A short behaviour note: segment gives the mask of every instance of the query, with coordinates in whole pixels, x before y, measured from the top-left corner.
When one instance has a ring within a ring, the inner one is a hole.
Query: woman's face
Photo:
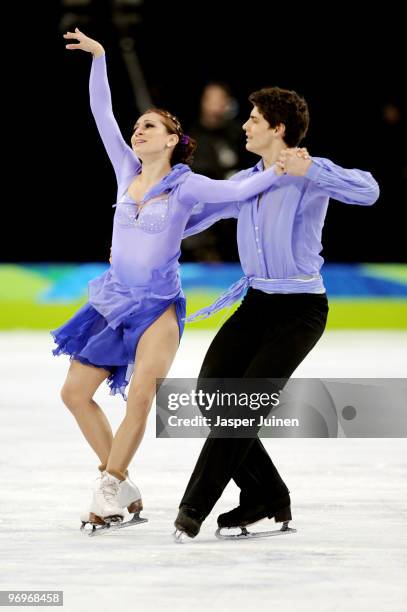
[[[175,134],[169,134],[167,129],[158,113],[150,112],[141,116],[137,121],[134,127],[134,131],[131,140],[132,148],[138,157],[142,159],[149,156],[158,156],[164,154],[171,155],[173,149],[176,145],[179,137]]]

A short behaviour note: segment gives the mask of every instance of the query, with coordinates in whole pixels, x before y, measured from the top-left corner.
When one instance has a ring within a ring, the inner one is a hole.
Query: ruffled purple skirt
[[[177,298],[169,300],[148,300],[133,313],[125,318],[116,329],[111,328],[106,320],[94,307],[87,303],[77,311],[77,313],[62,326],[51,332],[57,347],[52,351],[54,355],[68,354],[72,360],[77,360],[84,364],[104,368],[110,372],[107,382],[111,390],[110,395],[120,393],[126,401],[125,390],[129,382],[134,369],[135,354],[138,342],[144,331],[174,302],[181,338],[183,332],[186,312],[186,298],[181,294]]]

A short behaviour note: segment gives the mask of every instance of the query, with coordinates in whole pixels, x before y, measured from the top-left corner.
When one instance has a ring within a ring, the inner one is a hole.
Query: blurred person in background
[[[241,125],[235,118],[236,112],[236,101],[232,98],[230,90],[227,84],[218,82],[212,82],[207,84],[202,93],[199,119],[191,127],[189,132],[199,143],[199,148],[194,157],[192,168],[199,173],[215,179],[223,179],[228,178],[246,165],[243,144]]]

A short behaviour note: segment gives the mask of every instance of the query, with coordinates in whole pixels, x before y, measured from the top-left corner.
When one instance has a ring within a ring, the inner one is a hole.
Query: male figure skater
[[[326,159],[309,156],[306,151],[296,148],[308,132],[309,114],[306,101],[295,92],[271,86],[252,93],[249,98],[253,106],[249,119],[243,126],[247,139],[246,149],[262,157],[255,167],[239,172],[232,179],[237,181],[273,166],[278,178],[272,186],[259,195],[244,201],[228,203],[217,208],[205,203],[188,222],[185,235],[190,235],[208,227],[220,218],[234,217],[238,219],[237,240],[244,277],[236,283],[211,306],[192,315],[189,320],[207,316],[239,299],[248,288],[241,305],[219,330],[209,348],[200,371],[198,387],[202,387],[208,378],[271,378],[288,379],[321,337],[326,325],[328,303],[320,270],[324,259],[319,254],[322,249],[321,235],[330,197],[347,204],[372,205],[379,197],[379,187],[370,173],[355,169],[345,169]],[[203,447],[184,494],[175,523],[176,528],[191,537],[197,535],[203,523],[232,477],[241,490],[239,507],[218,517],[218,527],[246,526],[267,517],[283,523],[291,519],[290,498],[288,489],[258,437],[250,438],[217,438],[211,433]]]

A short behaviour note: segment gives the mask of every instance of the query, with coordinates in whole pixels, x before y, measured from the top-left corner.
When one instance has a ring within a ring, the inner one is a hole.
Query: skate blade
[[[177,529],[172,533],[175,542],[179,544],[184,544],[187,538],[190,539],[184,531]]]
[[[140,517],[139,514],[134,514],[134,516],[129,520],[125,522],[118,520],[107,522],[104,524],[86,523],[82,522],[81,530],[91,537],[97,536],[102,534],[107,531],[117,531],[126,527],[129,527],[148,522],[148,519]],[[85,528],[88,524],[92,527],[90,530]]]
[[[139,515],[134,515],[131,520],[122,523],[116,528],[118,529],[122,529],[126,527],[129,527],[147,522],[149,522],[147,518],[140,517]]]
[[[237,528],[235,529],[241,529],[241,532],[237,534],[225,534],[221,533],[222,529],[228,529],[226,528],[218,528],[215,533],[215,535],[218,539],[225,540],[240,540],[256,538],[262,538],[275,536],[284,535],[291,533],[296,533],[297,530],[284,525],[278,530],[274,530],[259,532],[252,532],[248,531],[245,527]]]

